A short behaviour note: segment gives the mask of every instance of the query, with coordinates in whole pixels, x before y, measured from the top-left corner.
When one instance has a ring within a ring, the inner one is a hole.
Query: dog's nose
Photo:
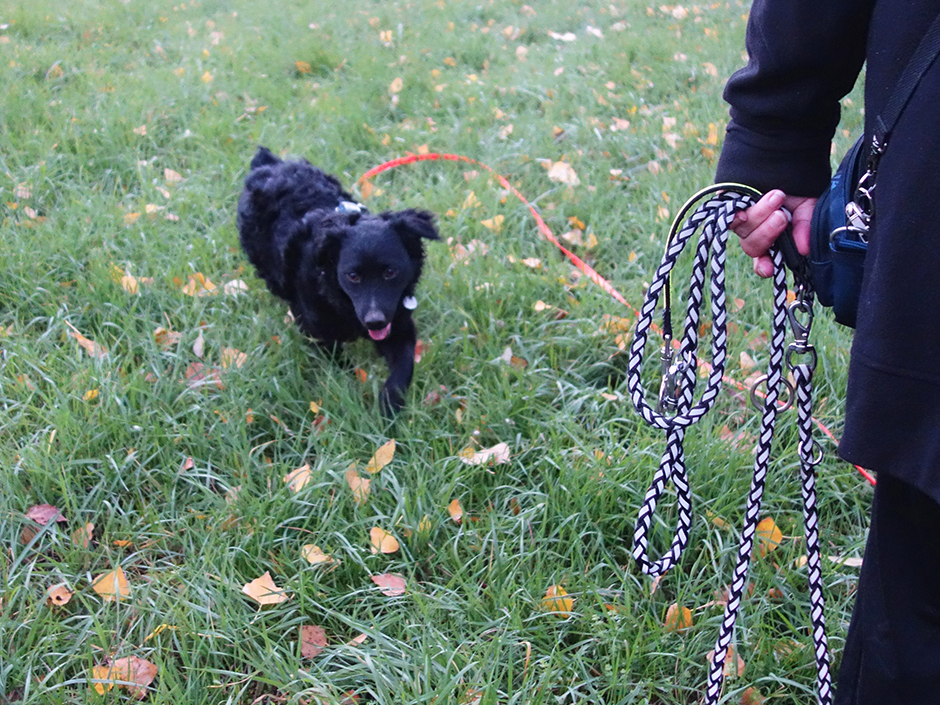
[[[387,321],[384,315],[379,310],[372,309],[366,313],[363,322],[366,327],[371,330],[378,330],[383,328],[387,325]]]

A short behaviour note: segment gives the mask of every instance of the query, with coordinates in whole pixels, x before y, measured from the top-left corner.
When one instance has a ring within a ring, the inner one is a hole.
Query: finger
[[[753,229],[749,235],[741,239],[741,247],[748,256],[757,257],[764,256],[772,245],[789,224],[789,220],[784,212],[780,210],[775,210],[761,224]]]
[[[785,197],[784,193],[778,189],[774,189],[765,194],[753,205],[742,213],[745,219],[736,228],[733,222],[732,228],[740,238],[746,238],[769,217],[783,205]]]
[[[772,259],[768,256],[764,255],[764,256],[754,258],[754,272],[759,276],[763,278],[768,278],[772,276],[774,271],[774,267]]]
[[[785,202],[785,206],[790,208],[793,214],[793,232],[798,251],[805,256],[809,254],[809,245],[812,215],[817,201],[817,198],[792,198],[788,197]]]

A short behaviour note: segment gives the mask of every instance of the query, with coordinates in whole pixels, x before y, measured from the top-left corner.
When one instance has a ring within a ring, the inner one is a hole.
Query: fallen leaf
[[[200,329],[196,340],[193,345],[192,349],[195,356],[201,359],[204,357],[205,349],[205,341],[202,329]]]
[[[504,219],[504,215],[497,215],[492,218],[481,221],[481,224],[488,229],[496,233],[500,232]]]
[[[848,567],[855,568],[860,568],[863,564],[863,559],[860,557],[850,557],[828,556],[828,559],[834,563]],[[805,565],[805,556],[803,560]]]
[[[69,335],[75,339],[79,344],[92,358],[99,359],[107,355],[107,351],[104,347],[82,335],[74,326],[67,322],[66,323],[71,329]]]
[[[722,670],[725,677],[738,677],[742,676],[746,667],[745,663],[733,646],[729,646],[726,653]],[[715,651],[711,649],[706,656],[706,660],[710,663],[714,662],[715,655]]]
[[[100,575],[94,579],[92,586],[93,590],[107,602],[124,598],[130,596],[130,589],[128,581],[122,568],[118,568],[110,572]]]
[[[332,563],[333,559],[330,554],[325,554],[317,545],[311,544],[307,544],[302,547],[301,551],[302,557],[310,563],[315,565]]]
[[[764,699],[759,690],[753,687],[750,687],[743,692],[740,705],[764,705]]]
[[[368,639],[368,635],[363,633],[358,635],[352,639],[346,644],[349,646],[360,646]],[[373,578],[373,582],[376,582],[374,576]]]
[[[396,443],[395,439],[391,439],[381,446],[377,450],[366,466],[366,470],[371,474],[376,474],[381,471],[384,467],[390,463],[394,456],[396,448]]]
[[[50,606],[62,606],[68,603],[74,593],[69,589],[65,583],[62,583],[49,587],[47,591],[47,604]]]
[[[395,537],[379,527],[373,527],[370,531],[370,536],[371,550],[373,554],[381,553],[388,554],[394,553],[398,551],[401,546]]]
[[[665,631],[670,632],[682,631],[692,627],[693,623],[691,610],[674,603],[668,607],[664,626]]]
[[[311,469],[309,463],[292,471],[283,477],[283,482],[287,483],[291,490],[296,493],[301,491],[312,479]]]
[[[212,282],[201,273],[199,272],[189,276],[187,282],[182,288],[182,292],[188,296],[197,297],[201,297],[213,294],[217,288]]]
[[[220,373],[220,369],[216,367],[206,367],[202,362],[195,362],[188,365],[184,375],[187,385],[191,388],[196,389],[213,383],[220,390],[224,390],[224,385],[221,379]]]
[[[29,508],[26,513],[26,517],[42,525],[46,525],[51,521],[60,522],[65,522],[66,520],[57,507],[49,504],[42,504],[40,505],[35,505]]]
[[[491,462],[495,465],[508,463],[510,458],[510,452],[508,444],[504,442],[489,448],[476,451],[469,447],[465,449],[459,455],[461,462],[470,465],[485,465]]]
[[[365,370],[360,367],[356,367],[354,370],[354,374],[361,384],[366,382],[368,378],[368,374]]]
[[[783,534],[777,526],[772,518],[768,517],[759,522],[756,528],[756,535],[760,542],[760,555],[763,556],[777,549],[780,545],[783,539]]]
[[[396,574],[385,573],[385,574],[371,576],[372,581],[378,586],[383,594],[390,597],[402,596],[406,591],[407,583],[403,576]]]
[[[463,509],[460,503],[459,499],[453,499],[448,506],[448,511],[453,521],[459,525],[462,523],[463,515]]]
[[[221,359],[221,363],[224,370],[230,367],[241,368],[247,360],[247,354],[231,347],[227,347],[222,350]]]
[[[242,588],[242,592],[253,599],[261,605],[278,604],[289,599],[282,589],[277,587],[269,571],[266,571],[263,575],[245,584]]]
[[[403,82],[400,77],[396,77],[392,82],[389,87],[389,93],[394,95],[398,93],[402,90],[403,86]]]
[[[76,530],[71,536],[73,546],[80,548],[86,548],[89,546],[93,536],[94,527],[94,523],[86,523],[84,526]]]
[[[328,640],[325,631],[322,627],[314,625],[302,625],[300,629],[301,653],[302,658],[314,658],[320,654],[328,644]]]
[[[366,502],[369,495],[371,479],[361,477],[355,467],[350,467],[345,474],[345,478],[349,486],[353,493],[354,498],[357,504],[361,506]]]
[[[569,597],[565,589],[559,585],[553,585],[548,587],[544,597],[541,602],[541,606],[543,610],[554,613],[562,617],[570,617],[572,613],[574,598]]]
[[[92,684],[94,688],[101,696],[115,687],[126,688],[135,698],[142,699],[147,696],[147,688],[157,675],[158,670],[155,664],[135,656],[117,659],[109,665],[92,667],[92,679],[108,682]]]
[[[580,180],[572,167],[568,162],[560,161],[552,164],[548,172],[548,178],[552,181],[565,184],[572,186],[579,186]]]
[[[566,32],[562,34],[553,31],[549,31],[548,34],[551,38],[561,41],[568,42],[572,42],[577,39],[576,35],[570,32]]]
[[[140,216],[140,212],[127,212],[123,217],[124,222],[126,225],[130,225],[134,223],[138,220]]]
[[[230,280],[223,285],[223,293],[226,295],[236,295],[249,291],[247,284],[241,280]]]
[[[173,331],[159,326],[154,332],[153,336],[156,343],[166,349],[174,346],[182,339],[182,333]]]

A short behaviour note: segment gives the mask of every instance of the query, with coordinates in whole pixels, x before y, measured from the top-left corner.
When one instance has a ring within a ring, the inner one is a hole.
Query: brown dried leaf
[[[325,631],[322,627],[314,625],[302,625],[300,629],[301,653],[302,658],[314,658],[320,654],[328,644],[328,640]]]
[[[71,329],[69,335],[74,338],[85,351],[93,358],[98,359],[104,357],[108,352],[104,347],[82,335],[74,326],[67,322],[66,323]]]
[[[572,186],[579,186],[580,180],[572,167],[568,162],[560,161],[552,164],[548,171],[548,178],[552,181]]]
[[[289,599],[282,589],[278,588],[274,582],[270,572],[266,571],[263,575],[245,584],[242,588],[242,592],[253,599],[261,605],[278,604],[283,602]]]
[[[47,605],[52,606],[62,606],[68,603],[74,593],[68,587],[64,582],[56,585],[49,587],[47,591]]]
[[[302,557],[310,563],[314,565],[324,565],[331,564],[333,560],[332,556],[323,552],[317,545],[311,544],[306,544],[301,548]]]
[[[61,514],[58,508],[49,504],[42,504],[40,505],[35,505],[29,508],[26,513],[26,517],[44,526],[51,521],[62,523],[66,521],[65,517]]]
[[[763,556],[777,549],[780,545],[784,536],[771,517],[767,517],[758,523],[756,530],[756,535],[760,542],[760,555]]]
[[[668,607],[664,626],[665,631],[670,632],[682,631],[692,627],[693,623],[691,610],[674,603]]]
[[[157,675],[157,668],[155,664],[135,656],[118,659],[109,665],[93,667],[92,674],[93,679],[109,681],[105,683],[94,683],[93,687],[99,694],[103,695],[114,687],[125,688],[137,699],[143,699],[147,694],[147,688]]]
[[[71,538],[73,546],[80,548],[87,548],[90,544],[93,535],[94,527],[94,523],[87,523],[83,526],[72,533]]]

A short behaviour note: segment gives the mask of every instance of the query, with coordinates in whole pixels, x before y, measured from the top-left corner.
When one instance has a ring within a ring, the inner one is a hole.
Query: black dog
[[[238,226],[242,248],[271,292],[287,301],[300,329],[327,346],[369,336],[388,364],[390,374],[381,392],[382,411],[390,415],[401,408],[413,374],[416,334],[411,312],[417,304],[414,293],[425,258],[423,239],[439,240],[432,213],[410,209],[372,215],[343,190],[339,181],[303,160],[284,161],[262,146],[252,161],[238,205]]]

